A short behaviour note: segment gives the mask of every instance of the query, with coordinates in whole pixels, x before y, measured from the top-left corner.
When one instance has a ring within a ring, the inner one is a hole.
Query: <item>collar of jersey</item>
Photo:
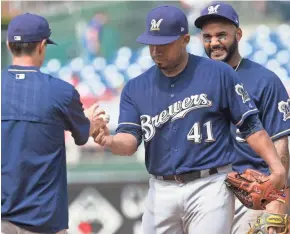
[[[39,70],[39,67],[33,66],[23,66],[15,65],[12,65],[8,66],[8,71],[14,71],[18,72],[16,71],[25,72],[39,72],[40,68]]]

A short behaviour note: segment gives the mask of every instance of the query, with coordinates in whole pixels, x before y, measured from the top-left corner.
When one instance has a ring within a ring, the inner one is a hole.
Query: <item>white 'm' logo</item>
[[[208,14],[212,14],[217,13],[218,9],[220,5],[215,5],[217,6],[212,6],[208,7]]]
[[[156,22],[156,21],[157,20],[153,19],[152,18],[150,31],[159,31],[160,29],[160,25],[163,20],[164,19],[161,19]]]
[[[283,120],[286,121],[288,119],[290,119],[290,100],[289,98],[286,102],[282,101],[281,100],[278,104],[278,109],[282,114],[283,112],[284,117],[283,115]]]

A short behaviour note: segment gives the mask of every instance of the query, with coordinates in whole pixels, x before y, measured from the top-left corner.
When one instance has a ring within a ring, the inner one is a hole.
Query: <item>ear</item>
[[[242,33],[243,35],[241,28],[238,28],[236,32],[236,36],[238,43],[242,38]]]
[[[184,41],[183,39],[184,46],[187,46],[190,41],[190,36],[191,35],[187,34],[185,35],[184,36]]]
[[[39,48],[38,49],[39,53],[42,53],[45,49],[47,42],[46,44],[46,40],[42,40],[40,44],[39,43]]]
[[[11,52],[11,51],[8,40],[6,40],[6,45],[9,51]]]

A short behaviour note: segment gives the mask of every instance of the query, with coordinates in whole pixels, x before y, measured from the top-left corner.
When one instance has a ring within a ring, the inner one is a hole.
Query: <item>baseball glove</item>
[[[270,227],[273,227],[278,228],[279,232],[276,233],[279,234],[289,234],[289,218],[287,214],[281,214],[264,212],[261,216],[258,217],[256,223],[250,229],[247,233],[248,234],[267,234]]]
[[[274,188],[271,182],[267,176],[260,172],[252,169],[248,169],[242,174],[235,172],[228,173],[225,183],[233,192],[245,207],[256,210],[264,210],[266,205],[270,203],[270,202],[274,200],[281,199],[279,200],[285,199],[284,191]]]

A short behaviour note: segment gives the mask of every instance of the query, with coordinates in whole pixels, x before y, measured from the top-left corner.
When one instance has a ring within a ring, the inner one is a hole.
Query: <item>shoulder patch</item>
[[[284,101],[280,101],[278,104],[278,109],[282,114],[283,112],[283,120],[285,121],[289,119],[290,119],[290,100],[289,98],[286,102]]]
[[[242,97],[243,103],[247,103],[245,102],[250,101],[250,97],[248,93],[244,88],[243,84],[238,84],[235,86],[235,90],[238,95]]]

